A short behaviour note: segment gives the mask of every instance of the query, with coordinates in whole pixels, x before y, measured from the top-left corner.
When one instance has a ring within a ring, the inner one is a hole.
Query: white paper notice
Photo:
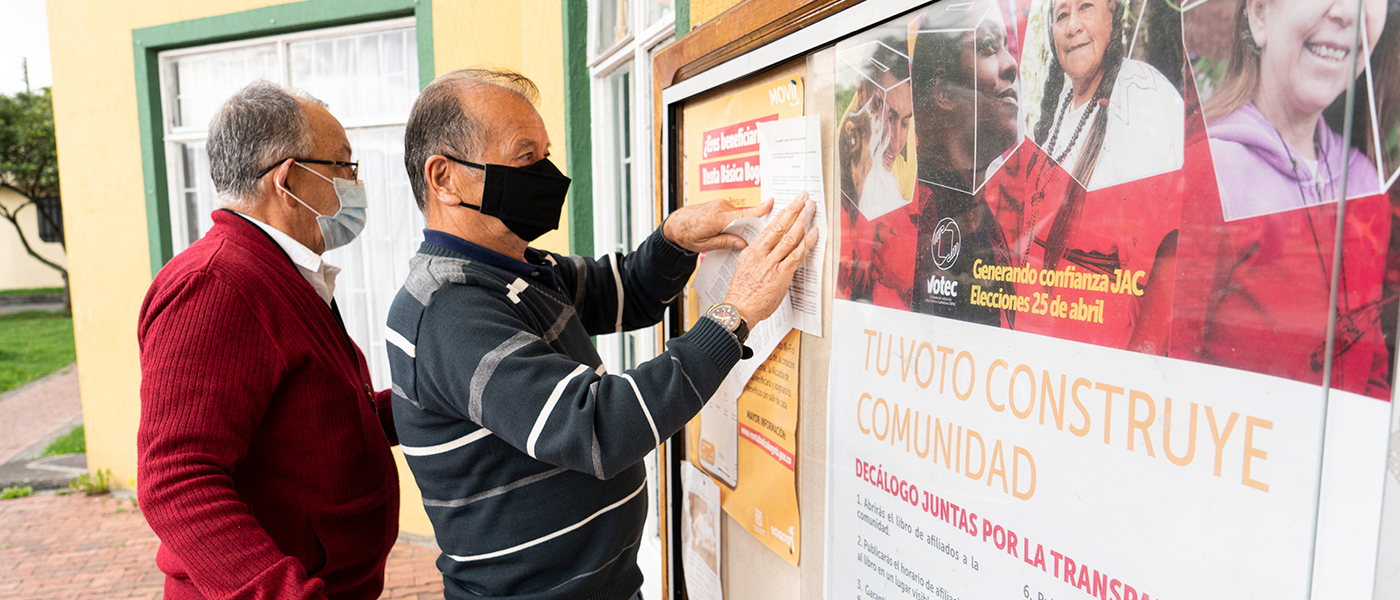
[[[809,334],[822,336],[822,286],[825,245],[828,238],[821,155],[821,138],[820,115],[806,115],[801,117],[758,123],[761,188],[761,198],[775,200],[774,213],[788,205],[800,193],[805,191],[816,204],[815,224],[820,236],[818,242],[797,270],[790,288],[790,296],[793,309],[793,326]]]
[[[737,463],[738,431],[737,399],[742,392],[746,383],[732,378],[725,379],[702,409],[700,417],[700,435],[698,445],[699,462],[704,470],[731,488],[737,487],[738,467]]]
[[[755,352],[751,358],[740,360],[701,412],[699,451],[700,462],[710,474],[732,487],[737,485],[737,469],[738,427],[737,400],[751,377],[793,327],[794,312],[790,292],[770,317],[751,326],[751,332],[745,344]],[[696,290],[700,307],[703,311],[724,299],[735,271],[739,252],[731,250],[720,250],[706,253],[696,271],[693,286]],[[736,221],[724,230],[752,242],[762,230],[766,221],[755,218],[744,218]]]
[[[682,524],[683,562],[687,596],[693,600],[724,600],[720,574],[721,566],[720,490],[718,486],[704,474],[687,462],[682,464],[682,481],[684,492],[682,512]]]
[[[741,360],[730,374],[731,379],[737,375],[740,382],[746,383],[761,364],[772,352],[794,326],[797,313],[791,291],[769,317],[757,323],[750,323],[750,334],[745,344],[755,352],[750,359]],[[706,253],[694,276],[693,286],[696,290],[702,311],[722,301],[727,292],[737,266],[739,252],[731,250],[719,250]],[[754,218],[743,218],[735,221],[724,231],[743,237],[746,241],[753,242],[767,222]]]

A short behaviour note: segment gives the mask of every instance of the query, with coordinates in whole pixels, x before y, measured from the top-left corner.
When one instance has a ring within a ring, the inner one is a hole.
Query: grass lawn
[[[71,315],[63,312],[24,311],[0,316],[0,392],[15,388],[48,374],[75,361],[75,346]]]
[[[46,287],[44,288],[27,288],[0,290],[0,296],[25,295],[35,295],[58,294],[63,293],[64,287]]]
[[[79,425],[49,444],[40,456],[44,457],[67,454],[82,453],[86,451],[84,426]]]

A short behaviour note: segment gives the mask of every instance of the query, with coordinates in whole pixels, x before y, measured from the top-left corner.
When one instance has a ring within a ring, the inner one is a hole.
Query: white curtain
[[[171,197],[178,206],[172,223],[177,239],[195,240],[213,227],[209,214],[216,208],[205,143],[209,119],[226,98],[256,78],[279,82],[307,92],[327,103],[329,111],[344,125],[367,190],[369,204],[366,229],[351,245],[324,254],[326,261],[343,269],[337,280],[335,295],[349,334],[367,356],[375,386],[383,389],[391,384],[383,334],[389,305],[407,275],[408,261],[422,240],[423,219],[414,202],[403,164],[403,133],[407,115],[418,92],[417,46],[413,27],[390,29],[270,41],[255,45],[179,56],[166,61],[162,81],[167,98]],[[287,60],[286,70],[278,68],[279,51]]]

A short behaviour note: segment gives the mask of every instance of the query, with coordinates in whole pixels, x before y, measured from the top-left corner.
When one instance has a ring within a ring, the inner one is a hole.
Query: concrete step
[[[71,480],[77,476],[88,472],[86,455],[82,453],[54,456],[26,461],[17,461],[0,465],[0,488],[19,486],[32,486],[35,491],[66,488]]]

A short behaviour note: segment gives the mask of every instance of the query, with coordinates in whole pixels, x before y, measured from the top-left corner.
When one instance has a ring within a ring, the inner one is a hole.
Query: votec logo
[[[931,251],[935,266],[941,270],[948,270],[956,263],[960,253],[961,243],[960,229],[954,220],[950,218],[945,218],[940,221],[931,234]]]

